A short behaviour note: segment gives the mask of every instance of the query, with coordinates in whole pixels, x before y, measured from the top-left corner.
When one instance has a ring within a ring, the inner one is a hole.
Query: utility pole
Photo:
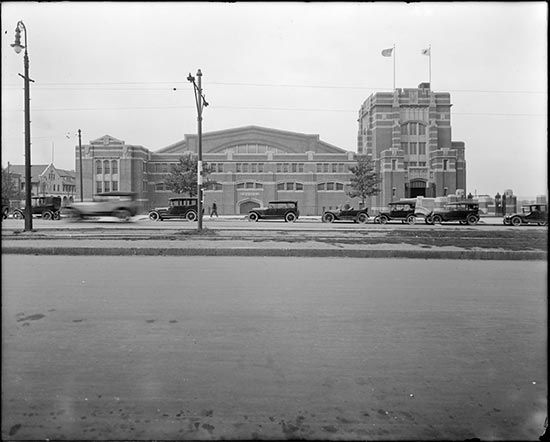
[[[197,228],[199,232],[202,231],[203,210],[202,191],[203,178],[202,173],[202,112],[204,107],[208,106],[208,105],[202,92],[202,85],[201,81],[202,77],[202,73],[199,68],[197,72],[198,81],[195,84],[195,79],[190,73],[186,79],[192,83],[193,83],[197,109],[198,135],[198,153],[197,176],[197,197],[198,203],[197,207],[198,211],[197,215],[198,219],[198,223]]]
[[[15,42],[11,45],[14,49],[16,53],[20,53],[24,48],[24,76],[19,74],[24,80],[24,89],[25,107],[24,111],[25,121],[25,202],[24,231],[32,231],[32,218],[31,195],[32,190],[31,177],[31,147],[30,124],[30,81],[34,81],[29,78],[29,65],[27,35],[26,27],[22,21],[18,21],[15,32]],[[21,29],[25,32],[25,45],[21,45],[20,37]]]
[[[82,154],[81,135],[81,131],[82,130],[78,129],[79,149],[79,155],[80,161],[79,159],[80,177],[80,201],[83,202],[83,179],[82,158]]]

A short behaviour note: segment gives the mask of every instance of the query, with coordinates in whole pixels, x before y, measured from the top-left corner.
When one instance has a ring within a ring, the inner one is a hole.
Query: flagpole
[[[429,77],[430,89],[433,90],[431,82],[431,43],[429,46]]]
[[[393,46],[393,90],[395,90],[395,51],[395,43]]]

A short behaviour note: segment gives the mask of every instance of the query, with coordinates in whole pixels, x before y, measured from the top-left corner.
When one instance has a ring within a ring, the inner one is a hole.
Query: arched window
[[[96,174],[102,174],[102,161],[100,160],[96,160]]]
[[[118,161],[116,160],[112,160],[111,165],[112,174],[118,174]]]
[[[104,160],[103,167],[104,165],[104,174],[110,174],[110,161],[108,160]]]

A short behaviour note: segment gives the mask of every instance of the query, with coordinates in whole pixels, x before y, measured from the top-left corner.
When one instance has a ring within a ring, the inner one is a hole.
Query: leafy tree
[[[362,155],[357,157],[357,165],[349,168],[353,175],[351,178],[351,184],[348,188],[346,194],[352,198],[358,197],[361,198],[362,204],[364,207],[366,198],[372,196],[377,195],[381,190],[379,186],[381,179],[375,169],[374,160],[369,156]]]
[[[12,179],[12,175],[7,168],[1,168],[1,174],[2,196],[2,200],[11,200],[18,199],[18,193],[14,182]]]
[[[179,194],[187,193],[191,197],[197,197],[197,174],[198,156],[191,154],[186,154],[179,158],[178,163],[174,166],[165,182],[166,187],[173,192]],[[208,179],[208,175],[212,172],[211,168],[208,164],[203,162],[203,189],[207,189],[212,186],[216,182]]]

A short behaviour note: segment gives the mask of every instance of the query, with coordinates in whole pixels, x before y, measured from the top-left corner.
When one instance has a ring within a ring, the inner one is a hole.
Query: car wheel
[[[187,212],[186,217],[187,220],[192,222],[193,220],[194,222],[197,218],[197,214],[194,210]]]
[[[511,220],[511,224],[514,226],[520,226],[522,223],[522,221],[520,217],[513,217]]]
[[[388,222],[388,218],[385,216],[380,216],[379,218],[379,222],[382,224],[386,224]]]
[[[443,220],[441,216],[442,215],[433,215],[432,220],[433,223],[441,224]]]
[[[60,211],[56,211],[54,214],[53,219],[56,220],[60,220],[61,218],[61,213]]]
[[[357,222],[363,224],[367,223],[368,219],[368,215],[365,213],[360,213],[357,218]]]
[[[479,218],[474,215],[469,215],[466,221],[468,225],[473,225],[477,224]]]
[[[42,214],[42,219],[47,220],[51,220],[53,216],[52,212],[50,211],[44,211]]]
[[[149,213],[149,219],[153,221],[158,221],[160,220],[160,216],[159,216],[158,212],[154,211]]]
[[[326,213],[323,217],[323,222],[330,223],[332,223],[334,221],[335,217],[332,213]]]
[[[15,211],[13,214],[13,218],[16,219],[24,219],[24,216],[22,212],[20,211]]]
[[[373,222],[376,224],[380,224],[380,218],[379,216],[375,216]]]
[[[292,212],[290,212],[285,215],[285,222],[294,222],[296,219],[296,215]]]
[[[122,221],[128,221],[131,217],[131,213],[126,209],[117,209],[119,210],[114,211],[113,215],[117,218]]]
[[[252,222],[257,222],[259,219],[259,215],[257,213],[253,212],[251,213],[249,213],[248,218],[249,221]]]
[[[539,226],[543,226],[547,225],[547,222],[540,222],[536,224]]]
[[[409,215],[406,220],[409,225],[412,225],[416,223],[416,217],[413,215]]]

